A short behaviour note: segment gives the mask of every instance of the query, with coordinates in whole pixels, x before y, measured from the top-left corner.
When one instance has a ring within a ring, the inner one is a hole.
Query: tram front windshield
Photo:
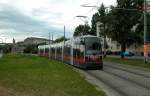
[[[96,37],[86,37],[85,39],[85,43],[86,55],[100,55],[101,53],[101,46],[100,39]]]

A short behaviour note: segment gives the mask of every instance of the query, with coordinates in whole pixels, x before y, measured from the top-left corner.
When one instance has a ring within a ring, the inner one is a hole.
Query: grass
[[[144,64],[144,63],[143,59],[124,59],[112,57],[108,57],[103,60],[106,61],[122,64],[127,65],[138,66],[139,67],[150,68],[150,64]]]
[[[80,74],[72,70],[72,67],[66,64],[62,64],[61,62],[53,61],[51,61],[45,58],[27,55],[13,55],[9,54],[7,55],[3,55],[5,56],[1,59],[0,60],[0,86],[5,87],[3,88],[13,89],[14,91],[19,93],[23,96],[105,96],[105,93],[102,91],[97,91],[95,87],[87,82],[86,81]]]

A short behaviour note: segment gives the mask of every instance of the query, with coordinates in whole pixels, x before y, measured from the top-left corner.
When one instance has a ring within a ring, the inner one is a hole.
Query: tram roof
[[[63,45],[65,43],[63,42],[59,42],[61,43],[57,43],[49,45],[39,45],[38,48],[42,49],[43,48],[47,48],[51,46],[51,47],[55,47],[58,46],[58,47]],[[84,35],[82,36],[78,36],[64,42],[67,43],[65,44],[72,42],[70,41],[77,38],[81,38],[84,37],[82,38],[91,37],[96,37],[98,36],[88,35]]]
[[[88,35],[84,35],[82,36],[78,36],[73,38],[79,38],[84,37],[82,38],[89,37],[96,37],[98,36]]]

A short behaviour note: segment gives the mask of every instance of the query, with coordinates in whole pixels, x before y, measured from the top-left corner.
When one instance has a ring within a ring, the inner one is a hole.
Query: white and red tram
[[[45,56],[50,58],[51,59],[59,60],[63,60],[64,62],[72,65],[77,67],[84,68],[92,68],[101,69],[103,68],[102,55],[102,47],[100,42],[101,42],[100,38],[96,37],[97,36],[86,35],[84,36],[76,37],[72,39],[67,41],[64,44],[64,42],[53,44],[48,45],[44,45],[38,46],[38,54],[41,56]]]

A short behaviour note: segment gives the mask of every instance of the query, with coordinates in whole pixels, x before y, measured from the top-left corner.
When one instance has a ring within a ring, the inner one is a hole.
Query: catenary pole
[[[49,31],[49,60],[51,57],[51,33]]]
[[[147,35],[147,0],[144,0],[144,64],[147,64],[148,62],[148,48]]]
[[[64,39],[62,51],[62,63],[64,60],[64,51],[65,45],[65,41],[66,35],[65,37],[66,29],[65,24],[64,26]]]

